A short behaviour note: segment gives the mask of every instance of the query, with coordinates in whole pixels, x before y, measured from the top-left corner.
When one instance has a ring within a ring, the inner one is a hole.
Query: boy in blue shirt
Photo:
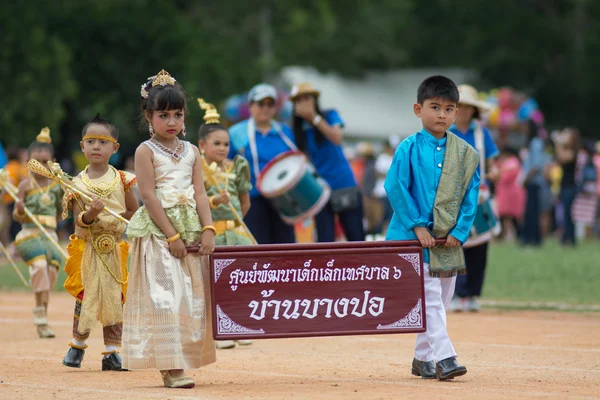
[[[432,76],[419,85],[414,112],[422,121],[423,129],[403,141],[398,147],[384,185],[394,212],[386,235],[386,240],[413,240],[418,239],[423,248],[423,265],[426,311],[427,331],[417,335],[411,374],[425,378],[451,379],[465,374],[468,370],[456,362],[456,354],[446,330],[446,308],[450,303],[454,290],[456,276],[465,273],[465,263],[462,245],[467,239],[474,220],[478,201],[479,175],[477,169],[479,158],[477,151],[463,140],[448,131],[455,118],[458,108],[459,92],[454,82],[444,76]],[[436,245],[436,239],[446,239],[445,245]]]

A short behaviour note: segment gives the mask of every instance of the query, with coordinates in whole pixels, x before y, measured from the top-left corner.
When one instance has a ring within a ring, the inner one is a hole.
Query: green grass
[[[490,250],[483,294],[485,299],[541,302],[560,302],[578,305],[583,304],[600,304],[600,291],[598,275],[600,271],[600,244],[597,240],[580,243],[576,249],[563,248],[554,240],[547,240],[542,248],[522,248],[513,244],[492,243]]]
[[[25,287],[16,273],[9,263],[3,257],[0,261],[0,291],[29,290],[29,289]],[[63,284],[67,276],[64,270],[60,270],[54,290],[57,291],[64,291]],[[28,283],[29,277],[28,267],[23,262],[18,262],[17,265]]]
[[[495,243],[491,245],[483,295],[483,299],[541,302],[556,302],[577,305],[600,304],[600,244],[597,240],[582,243],[575,249],[563,249],[553,240],[548,240],[542,248],[521,248],[513,244],[505,244]],[[0,290],[27,290],[9,265],[0,260]],[[55,290],[63,291],[62,283],[67,275],[61,270]],[[23,274],[28,279],[28,272],[24,263],[18,263]]]

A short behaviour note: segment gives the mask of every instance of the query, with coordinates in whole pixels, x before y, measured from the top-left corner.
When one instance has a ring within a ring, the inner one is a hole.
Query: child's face
[[[166,140],[174,139],[182,130],[184,122],[185,115],[183,110],[179,109],[180,110],[174,110],[154,111],[148,122],[152,124],[155,134]]]
[[[416,116],[422,119],[422,123],[424,128],[431,133],[441,137],[450,127],[454,121],[457,113],[457,104],[449,100],[439,98],[434,99],[429,99],[424,101],[423,105],[417,104],[414,105],[414,111]]]
[[[48,162],[52,160],[53,160],[53,155],[50,151],[41,149],[36,149],[30,152],[30,159],[34,159],[36,160],[43,165],[43,166],[48,167]]]
[[[112,137],[107,127],[101,124],[90,124],[84,136],[84,138],[80,143],[81,148],[86,158],[91,164],[98,165],[107,165],[111,156],[116,153],[120,145],[111,141]],[[87,136],[91,136],[89,138],[85,138]],[[102,139],[103,136],[107,139]]]
[[[213,162],[221,163],[227,156],[229,152],[229,135],[226,131],[222,130],[218,130],[212,132],[207,136],[205,140],[200,140],[199,143],[201,149],[204,153],[209,163],[215,161]]]

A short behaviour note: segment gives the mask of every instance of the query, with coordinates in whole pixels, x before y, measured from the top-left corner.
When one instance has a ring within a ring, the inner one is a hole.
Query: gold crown
[[[36,138],[36,142],[47,143],[49,144],[53,142],[52,141],[50,134],[50,130],[48,127],[44,127],[37,136]]]
[[[169,85],[173,86],[175,84],[175,80],[168,72],[163,69],[153,78],[152,83],[152,87],[154,87],[158,85],[165,86],[165,85]]]
[[[203,99],[199,98],[197,100],[201,109],[206,110],[205,114],[203,118],[207,125],[208,124],[219,124],[220,122],[219,120],[220,116],[217,111],[214,105],[209,103],[206,103]]]

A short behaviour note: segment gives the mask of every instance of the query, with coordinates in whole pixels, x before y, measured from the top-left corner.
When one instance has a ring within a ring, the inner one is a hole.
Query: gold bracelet
[[[219,206],[214,204],[214,200],[215,196],[211,196],[209,199],[209,204],[211,209],[217,208]]]
[[[201,234],[205,232],[207,230],[211,230],[216,235],[217,232],[215,227],[211,225],[206,225],[208,226],[204,226],[201,230]]]
[[[176,233],[175,235],[171,237],[166,239],[167,243],[171,243],[176,241],[180,239],[181,236],[180,233]]]
[[[81,211],[83,212],[80,212],[77,218],[77,225],[84,228],[89,227],[95,222],[95,220],[88,224],[84,222],[83,217],[85,213],[85,211]]]

